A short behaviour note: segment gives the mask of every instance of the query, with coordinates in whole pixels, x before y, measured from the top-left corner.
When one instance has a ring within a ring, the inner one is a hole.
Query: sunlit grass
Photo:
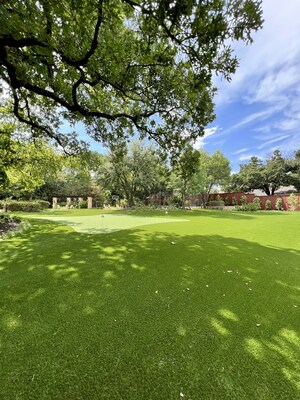
[[[167,217],[189,221],[145,225],[105,235],[78,233],[70,226],[46,220],[30,219],[31,228],[24,233],[0,242],[0,326],[1,330],[0,351],[1,366],[0,385],[0,400],[26,399],[96,399],[154,400],[177,399],[182,392],[185,399],[300,399],[300,241],[298,233],[300,213],[257,213],[249,214],[211,211],[173,211]],[[58,216],[99,216],[99,210],[72,210],[54,214]],[[132,212],[128,214],[148,218],[150,213]],[[156,218],[165,217],[164,213],[154,212]],[[38,215],[54,215],[49,212]]]

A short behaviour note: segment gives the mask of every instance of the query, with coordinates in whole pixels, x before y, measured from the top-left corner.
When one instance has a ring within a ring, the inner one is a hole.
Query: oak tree
[[[195,139],[203,134],[205,126],[214,119],[213,100],[215,89],[212,78],[218,74],[229,80],[239,63],[233,52],[232,43],[237,40],[248,43],[252,41],[251,34],[262,27],[261,0],[59,0],[2,0],[0,8],[0,77],[3,91],[12,101],[12,111],[17,119],[31,128],[32,135],[42,135],[53,138],[63,146],[77,146],[74,133],[67,134],[60,130],[61,123],[67,121],[72,125],[81,120],[85,125],[88,133],[96,140],[109,142],[135,134],[153,139],[163,147],[173,151],[180,149],[187,142]]]

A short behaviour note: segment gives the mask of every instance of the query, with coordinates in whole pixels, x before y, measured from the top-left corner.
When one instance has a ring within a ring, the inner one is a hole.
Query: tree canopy
[[[261,0],[100,0],[26,0],[2,0],[0,10],[0,77],[5,94],[11,99],[11,111],[19,121],[29,126],[33,135],[42,135],[54,138],[63,146],[77,145],[73,134],[68,135],[60,130],[61,123],[66,120],[72,125],[79,121],[84,123],[89,134],[97,140],[112,142],[117,138],[125,138],[139,131],[140,138],[151,138],[168,150],[179,150],[185,143],[203,135],[205,126],[214,119],[213,98],[215,91],[212,79],[217,73],[229,80],[239,63],[233,52],[232,43],[236,40],[252,42],[251,34],[262,27]]]
[[[283,158],[279,150],[275,150],[271,156],[267,157],[266,161],[264,162],[256,157],[251,157],[248,163],[240,165],[240,169],[239,173],[233,175],[230,190],[238,190],[248,192],[257,189],[261,189],[268,195],[273,195],[279,187],[290,183],[289,178],[287,174],[288,170],[287,159]]]

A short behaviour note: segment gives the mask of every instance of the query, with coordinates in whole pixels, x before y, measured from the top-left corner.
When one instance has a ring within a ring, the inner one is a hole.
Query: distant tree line
[[[272,195],[282,186],[288,186],[293,185],[298,193],[300,190],[300,150],[295,151],[292,157],[288,157],[284,158],[279,150],[275,150],[271,156],[267,157],[265,162],[256,157],[251,157],[248,163],[242,164],[240,166],[240,171],[237,173],[232,175],[230,183],[227,187],[227,191],[234,191],[251,192],[256,189],[260,189],[268,195]]]
[[[112,202],[112,196],[116,195],[130,207],[154,196],[168,197],[173,203],[184,206],[188,203],[186,199],[187,195],[197,195],[203,207],[207,206],[209,195],[215,190],[251,192],[256,189],[261,189],[268,195],[272,195],[281,186],[292,185],[300,192],[300,150],[296,151],[293,156],[284,158],[278,149],[264,161],[252,156],[248,163],[241,164],[239,173],[230,175],[230,162],[220,150],[210,154],[202,149],[197,151],[190,145],[186,145],[179,156],[167,159],[158,148],[140,141],[128,143],[118,139],[108,145],[106,155],[85,150],[76,155],[65,154],[49,140],[27,136],[23,127],[9,119],[2,121],[0,140],[0,199],[8,198],[25,200],[32,199],[51,200],[53,196],[63,198],[68,196],[81,197],[92,196],[99,204]]]

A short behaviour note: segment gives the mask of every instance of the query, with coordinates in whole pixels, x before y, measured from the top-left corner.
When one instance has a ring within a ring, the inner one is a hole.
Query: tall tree
[[[279,150],[275,150],[272,155],[267,158],[265,163],[256,157],[251,157],[248,163],[240,165],[240,171],[232,177],[232,181],[231,186],[233,190],[248,191],[252,191],[256,189],[261,189],[268,195],[273,195],[279,187],[287,183],[286,167],[286,163]]]
[[[128,148],[125,143],[118,143],[111,147],[110,153],[107,157],[106,162],[102,165],[98,171],[98,182],[108,189],[125,197],[129,206],[133,206],[137,198],[141,200],[159,190],[161,162],[155,150],[152,146],[146,146],[141,142],[135,141]]]
[[[2,0],[0,11],[0,77],[8,86],[8,93],[13,101],[12,112],[21,122],[30,126],[34,135],[45,135],[55,139],[63,145],[76,144],[73,136],[68,137],[58,129],[64,118],[73,124],[81,120],[95,139],[112,142],[117,138],[123,138],[138,131],[142,137],[149,137],[170,150],[180,149],[187,141],[195,139],[203,134],[205,126],[214,119],[213,104],[214,93],[213,76],[220,75],[229,80],[239,64],[231,44],[236,40],[252,42],[251,34],[262,27],[262,15],[261,0],[177,0],[173,1],[159,0],[59,0]]]
[[[210,194],[213,187],[222,186],[226,185],[230,179],[230,161],[226,158],[222,152],[217,150],[211,155],[204,151],[205,150],[200,150],[200,154],[198,167],[191,180],[189,190],[191,194],[199,195],[201,199],[202,205],[204,207],[206,207],[208,200]]]
[[[300,150],[298,150],[294,152],[294,157],[292,158],[286,158],[287,179],[288,184],[293,185],[297,191],[298,192],[300,192]]]
[[[7,177],[12,194],[16,192],[23,196],[32,198],[34,191],[45,183],[45,180],[51,176],[54,177],[61,168],[61,157],[50,144],[40,139],[33,142],[29,142],[23,141],[15,143],[14,150],[14,162],[9,165],[4,169]]]
[[[173,160],[173,174],[171,184],[175,190],[180,192],[181,196],[182,205],[185,206],[185,199],[188,192],[188,188],[191,180],[198,168],[199,160],[199,151],[195,150],[191,145],[187,145],[182,153],[178,159]]]

